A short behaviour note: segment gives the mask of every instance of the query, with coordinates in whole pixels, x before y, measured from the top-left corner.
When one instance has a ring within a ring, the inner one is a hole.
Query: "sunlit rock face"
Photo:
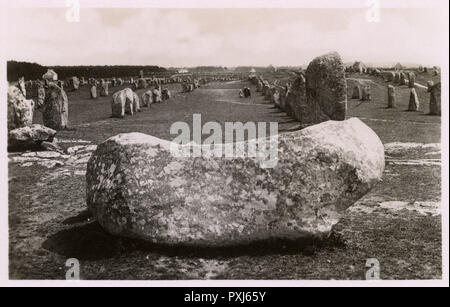
[[[344,121],[329,121],[298,131],[279,135],[278,162],[274,168],[264,168],[253,158],[198,157],[194,158],[175,157],[170,150],[172,143],[141,133],[119,134],[99,145],[88,162],[86,178],[87,182],[87,205],[102,227],[111,234],[140,239],[150,242],[173,245],[216,246],[228,246],[268,239],[297,239],[325,236],[345,213],[346,209],[370,190],[381,178],[384,168],[384,148],[378,136],[367,126],[355,117]]]

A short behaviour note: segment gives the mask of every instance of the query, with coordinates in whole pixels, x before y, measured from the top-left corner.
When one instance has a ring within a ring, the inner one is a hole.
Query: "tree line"
[[[48,66],[48,67],[35,63],[12,61],[7,61],[7,80],[11,82],[16,81],[21,77],[23,77],[27,80],[32,80],[41,79],[43,74],[49,69],[53,69],[58,75],[58,79],[63,80],[66,78],[74,76],[89,78],[91,77],[96,78],[123,77],[139,76],[141,69],[146,76],[153,74],[167,73],[167,69],[154,65],[148,65],[142,66],[134,65],[120,65],[88,66]]]

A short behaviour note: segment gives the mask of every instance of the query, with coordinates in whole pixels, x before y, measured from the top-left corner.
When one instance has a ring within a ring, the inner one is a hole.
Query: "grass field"
[[[222,249],[192,249],[147,245],[137,241],[113,237],[103,231],[86,210],[84,173],[89,150],[58,159],[61,163],[51,168],[35,163],[19,163],[22,153],[10,153],[9,172],[10,279],[65,279],[65,259],[78,258],[81,263],[81,278],[89,279],[364,279],[366,258],[377,258],[381,263],[381,279],[440,279],[442,272],[441,254],[440,177],[440,148],[434,143],[440,143],[440,117],[427,115],[429,95],[424,88],[417,89],[421,104],[420,112],[406,112],[409,99],[409,89],[405,86],[397,87],[397,109],[387,109],[387,84],[380,79],[366,76],[348,75],[348,89],[352,90],[352,83],[362,78],[371,84],[372,101],[363,103],[349,98],[348,117],[359,117],[377,133],[386,147],[386,169],[382,181],[349,210],[328,240],[308,242],[267,242],[250,246]],[[263,100],[252,85],[243,81],[222,83],[212,83],[191,93],[179,93],[180,85],[169,85],[174,97],[123,120],[111,118],[110,97],[90,100],[87,86],[69,94],[69,114],[72,130],[58,132],[57,136],[64,148],[85,145],[95,145],[118,133],[139,131],[165,139],[173,139],[168,130],[174,121],[184,121],[192,124],[192,113],[201,113],[203,122],[216,121],[222,124],[227,121],[275,121],[279,123],[279,131],[283,133],[296,128],[298,123]],[[238,99],[238,90],[245,85],[250,86],[253,94],[251,99]],[[41,123],[41,114],[36,112],[35,123]],[[423,81],[426,85],[427,76],[422,76]],[[139,97],[143,90],[138,90]]]

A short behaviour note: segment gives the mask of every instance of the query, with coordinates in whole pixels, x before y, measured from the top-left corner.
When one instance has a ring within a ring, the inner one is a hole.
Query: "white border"
[[[449,150],[449,110],[448,106],[449,98],[448,86],[449,82],[448,56],[444,58],[441,72],[442,76],[442,145],[442,222],[443,280],[410,281],[352,281],[268,280],[225,280],[215,281],[211,280],[167,281],[49,281],[16,281],[8,279],[8,195],[6,137],[6,124],[0,125],[0,169],[1,173],[0,180],[1,196],[0,213],[0,286],[22,286],[39,287],[56,286],[60,287],[71,286],[79,287],[108,286],[130,287],[135,286],[144,286],[207,287],[213,286],[224,287],[253,287],[312,286],[316,287],[333,286],[347,287],[386,286],[410,286],[414,287],[431,286],[449,286],[449,280],[449,196],[448,192]],[[80,0],[81,7],[113,7],[120,8],[124,7],[133,8],[145,7],[166,8],[292,8],[360,8],[366,7],[366,0],[308,0],[228,0],[192,0],[186,1],[162,0]],[[447,0],[380,0],[382,8],[437,8],[442,8],[447,14],[445,29],[442,29],[442,48],[449,50],[448,35],[449,24]],[[7,46],[5,41],[6,17],[6,7],[18,8],[31,7],[65,7],[65,0],[13,0],[9,1],[1,0],[0,19],[1,26],[0,33],[0,46]],[[1,65],[0,86],[0,96],[2,100],[0,108],[0,118],[2,123],[6,123],[6,94],[7,90],[6,73],[6,61],[4,49],[0,48],[0,57]]]

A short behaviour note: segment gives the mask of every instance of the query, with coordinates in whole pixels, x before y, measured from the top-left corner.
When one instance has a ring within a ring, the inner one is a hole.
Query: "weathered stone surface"
[[[8,109],[7,124],[8,130],[19,128],[31,125],[33,117],[34,109],[34,100],[26,100],[25,96],[17,86],[9,86],[7,96],[7,111]]]
[[[387,89],[388,93],[388,108],[394,108],[396,107],[395,96],[395,87],[391,85],[388,85]]]
[[[385,166],[383,145],[376,134],[357,118],[344,121],[330,121],[295,132],[279,135],[278,164],[273,168],[262,168],[259,162],[252,158],[228,158],[218,157],[184,158],[172,156],[170,149],[172,143],[141,133],[120,134],[100,144],[89,160],[86,174],[87,186],[87,204],[94,217],[111,234],[141,239],[156,243],[213,246],[226,246],[273,238],[301,239],[306,237],[327,235],[349,207],[372,188],[381,178]],[[201,147],[207,153],[209,148]]]
[[[47,89],[43,112],[43,121],[44,125],[53,129],[58,130],[65,129],[68,125],[68,99],[66,94],[64,90],[54,84],[50,84]]]
[[[347,87],[345,77],[344,65],[338,53],[334,52],[315,58],[308,66],[306,73],[306,90],[308,106],[308,120],[304,123],[319,123],[328,120],[344,120],[347,108]]]
[[[56,131],[50,128],[37,124],[32,124],[34,125],[19,128],[9,131],[8,136],[8,147],[33,148],[37,146],[40,146],[42,142],[52,142],[55,135],[56,135]]]
[[[431,87],[430,92],[430,112],[428,112],[432,115],[441,115],[441,82],[437,83]]]
[[[419,109],[419,101],[417,93],[413,87],[410,91],[410,96],[408,110],[411,111],[418,111]]]

